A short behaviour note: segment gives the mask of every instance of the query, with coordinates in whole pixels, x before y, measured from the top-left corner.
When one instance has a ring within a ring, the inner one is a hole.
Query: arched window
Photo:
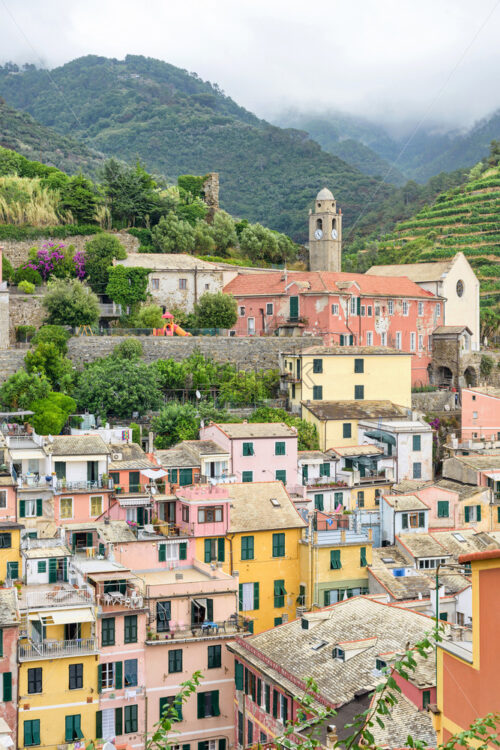
[[[318,218],[316,222],[316,229],[318,229],[322,230],[323,228],[322,219],[320,218]]]

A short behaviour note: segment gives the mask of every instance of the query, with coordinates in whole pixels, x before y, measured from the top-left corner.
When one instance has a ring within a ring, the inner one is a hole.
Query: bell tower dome
[[[341,271],[342,214],[340,208],[337,212],[336,200],[330,190],[325,187],[316,195],[314,211],[309,211],[309,265],[311,271],[330,271],[337,272]]]

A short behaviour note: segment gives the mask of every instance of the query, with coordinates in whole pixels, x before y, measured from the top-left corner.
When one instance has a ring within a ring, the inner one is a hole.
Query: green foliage
[[[216,251],[223,255],[227,252],[229,248],[237,246],[238,238],[236,231],[234,219],[229,214],[224,211],[219,211],[214,215],[213,226],[213,238],[215,243]]]
[[[30,417],[30,421],[38,434],[45,435],[58,435],[61,431],[70,415],[76,411],[76,403],[74,399],[62,393],[57,393],[51,392],[45,397],[33,402],[30,408],[35,411],[35,415]]]
[[[139,360],[135,361],[112,356],[97,360],[86,367],[80,375],[75,392],[75,396],[79,408],[104,417],[113,416],[128,419],[133,412],[137,412],[141,415],[151,409],[157,409],[160,403],[160,393],[157,381],[156,370],[152,367]]]
[[[197,198],[202,198],[203,196],[204,183],[210,175],[201,176],[195,175],[180,175],[177,180],[179,188]]]
[[[194,253],[198,255],[208,255],[214,252],[216,248],[216,244],[214,239],[212,226],[203,221],[198,221],[194,227]]]
[[[21,342],[27,342],[33,339],[36,332],[36,327],[31,325],[21,325],[16,327],[16,341]]]
[[[29,241],[43,238],[64,239],[68,237],[84,235],[91,235],[101,232],[100,228],[93,225],[84,225],[80,226],[67,224],[63,225],[43,227],[29,226],[5,225],[0,225],[0,240],[12,240]]]
[[[70,360],[65,358],[56,344],[48,341],[41,341],[34,351],[28,351],[25,357],[25,365],[27,373],[39,373],[47,378],[53,389],[58,390],[65,390],[71,387],[72,380],[73,368]]]
[[[216,328],[229,329],[236,323],[237,317],[237,303],[235,298],[230,295],[219,292],[215,293],[205,292],[198,301],[195,306],[194,313],[196,321],[196,327],[201,328]]]
[[[55,325],[45,324],[38,330],[33,338],[32,343],[37,345],[43,342],[48,342],[54,344],[63,356],[67,353],[67,343],[71,336],[70,332],[67,329],[60,325]]]
[[[140,240],[139,252],[153,252],[151,229],[145,228],[137,227],[133,227],[128,229],[128,233]]]
[[[74,219],[79,223],[90,223],[95,221],[95,216],[97,205],[97,200],[92,182],[84,177],[81,173],[68,180],[61,190],[61,208],[66,211],[69,211]]]
[[[195,237],[194,230],[189,222],[178,218],[175,213],[170,213],[166,216],[163,216],[157,225],[152,231],[152,240],[154,248],[160,252],[173,253],[190,253],[194,250],[195,242]]]
[[[295,260],[297,256],[297,247],[286,235],[280,234],[264,227],[259,224],[253,224],[248,226],[242,230],[240,237],[240,247],[243,253],[249,257],[252,261],[267,261],[272,263],[276,263]]]
[[[296,428],[298,435],[298,450],[315,450],[319,449],[319,440],[316,427],[315,425],[289,413],[283,409],[268,407],[260,407],[253,412],[248,421],[260,423],[271,422],[282,422],[292,427]]]
[[[483,378],[487,379],[490,375],[494,367],[495,361],[490,355],[482,354],[480,361],[480,373]]]
[[[25,369],[20,369],[6,380],[2,385],[0,389],[0,400],[2,405],[5,409],[16,410],[29,410],[33,402],[47,397],[50,391],[50,384],[45,375],[38,372],[28,374]]]
[[[143,348],[141,342],[132,338],[128,338],[116,345],[114,348],[112,356],[117,359],[123,359],[133,361],[139,360],[143,354]]]
[[[155,442],[155,448],[160,449],[164,449],[176,444],[184,440],[192,440],[198,438],[199,424],[195,407],[189,403],[181,404],[177,402],[169,402],[160,412],[159,416],[153,418],[151,424],[152,430],[156,433]]]
[[[13,278],[14,284],[19,285],[22,281],[27,281],[35,286],[40,286],[42,283],[42,278],[40,274],[37,270],[27,267],[20,267],[14,271]]]
[[[113,259],[121,260],[126,258],[126,252],[123,246],[115,236],[103,233],[96,236],[85,244],[85,259],[86,279],[92,290],[97,294],[104,294],[109,280],[109,270],[113,263]]]
[[[160,328],[164,325],[165,321],[162,317],[162,308],[155,304],[149,304],[140,308],[137,315],[137,321],[140,328]]]
[[[36,288],[34,284],[29,282],[30,281],[22,280],[18,285],[19,290],[20,290],[27,294],[32,294],[35,292],[35,288]]]
[[[170,736],[171,732],[176,732],[175,725],[178,721],[177,705],[181,707],[190,697],[196,693],[202,679],[202,673],[199,671],[195,671],[190,679],[180,684],[180,688],[176,695],[176,699],[172,704],[165,707],[158,723],[154,725],[153,731],[146,741],[146,750],[167,750],[171,747]]]
[[[245,405],[254,403],[269,398],[273,395],[271,386],[257,373],[253,371],[240,371],[221,384],[219,395],[221,403],[227,403],[235,405]]]
[[[136,223],[143,226],[152,214],[158,209],[159,199],[156,182],[143,168],[137,161],[135,168],[121,163],[114,159],[110,159],[105,164],[102,171],[102,181],[103,189],[109,204],[113,221],[126,226],[131,226]]]
[[[76,327],[83,325],[92,325],[96,323],[99,317],[99,308],[97,296],[81,282],[75,279],[70,280],[58,280],[50,281],[48,285],[48,291],[43,300],[43,304],[47,312],[47,323],[56,325]]]
[[[132,431],[132,442],[141,445],[141,426],[134,422],[129,423],[129,429],[133,430]]]
[[[12,265],[6,256],[2,254],[2,278],[4,281],[8,281],[12,280],[14,273],[14,269]]]
[[[138,267],[129,267],[118,265],[109,269],[109,279],[106,289],[106,294],[117,303],[123,306],[137,306],[139,302],[146,301],[146,294],[149,270]]]

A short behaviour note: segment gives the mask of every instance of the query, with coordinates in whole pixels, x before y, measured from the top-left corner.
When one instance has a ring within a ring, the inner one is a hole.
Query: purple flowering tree
[[[85,276],[85,255],[83,251],[77,251],[73,257],[73,261],[75,268],[76,277],[80,280],[83,280]]]
[[[61,278],[75,276],[82,281],[85,274],[85,256],[83,251],[79,251],[72,255],[64,252],[65,245],[61,243],[57,244],[51,242],[44,245],[31,256],[30,260],[24,267],[38,271],[42,277],[44,281],[53,276]]]

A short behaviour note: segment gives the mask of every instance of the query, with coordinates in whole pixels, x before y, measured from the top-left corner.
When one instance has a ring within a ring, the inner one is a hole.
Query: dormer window
[[[339,647],[335,647],[332,651],[332,658],[344,662],[345,660],[345,651]]]
[[[376,669],[379,671],[381,671],[387,667],[387,663],[385,660],[378,658],[376,660]]]

